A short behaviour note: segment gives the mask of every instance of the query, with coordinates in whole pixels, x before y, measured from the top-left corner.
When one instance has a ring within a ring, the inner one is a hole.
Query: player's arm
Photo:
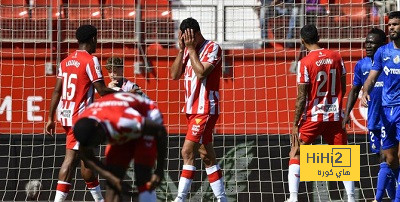
[[[298,93],[296,101],[295,110],[295,114],[291,136],[292,136],[292,142],[291,140],[292,146],[299,145],[298,134],[298,129],[299,123],[301,116],[305,109],[306,100],[308,88],[309,88],[309,84],[299,84],[298,87]]]
[[[344,117],[342,124],[342,128],[344,129],[346,128],[346,124],[350,123],[350,113],[352,110],[357,100],[359,93],[361,89],[361,86],[357,85],[353,85],[349,93],[346,106]]]
[[[363,94],[361,99],[361,103],[364,107],[368,107],[368,101],[370,101],[370,92],[373,88],[375,84],[377,79],[379,76],[381,72],[376,70],[370,70],[369,75],[363,86]]]
[[[179,50],[178,54],[173,63],[170,69],[171,78],[174,80],[178,80],[181,76],[183,73],[183,58],[185,46],[183,39],[182,32],[179,30],[178,42],[179,46]]]
[[[188,49],[189,59],[190,59],[193,70],[199,80],[205,78],[211,73],[215,66],[213,64],[206,62],[201,62],[197,53],[196,48],[196,44],[194,38],[194,31],[191,29],[187,29],[189,30],[186,30],[183,36],[185,41],[185,44]]]
[[[150,182],[150,185],[152,189],[153,189],[159,185],[161,181],[164,177],[164,168],[167,151],[167,132],[164,126],[148,119],[146,119],[145,122],[144,126],[143,131],[144,134],[155,135],[156,140],[157,144],[157,166],[154,172],[154,174],[157,176],[153,176]]]
[[[102,96],[103,96],[108,94],[118,92],[114,90],[110,88],[109,88],[105,85],[104,80],[100,80],[93,83],[93,84],[98,93]]]
[[[54,120],[57,107],[61,97],[62,93],[62,83],[63,83],[61,78],[57,78],[55,87],[53,91],[52,96],[49,112],[48,117],[48,121],[46,125],[46,133],[52,135],[53,135],[55,131],[55,120]]]
[[[309,84],[299,84],[298,87],[298,94],[296,99],[295,112],[294,123],[293,121],[294,126],[298,126],[302,114],[303,114],[305,107],[306,100],[308,88],[309,88]]]
[[[94,155],[93,148],[89,147],[80,146],[79,148],[79,152],[80,158],[84,161],[85,165],[94,171],[107,180],[110,186],[114,189],[119,192],[123,191],[123,187],[122,180],[108,170],[104,164],[100,162],[100,160]]]

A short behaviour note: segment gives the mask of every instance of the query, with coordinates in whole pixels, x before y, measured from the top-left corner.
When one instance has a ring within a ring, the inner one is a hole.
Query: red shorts
[[[75,139],[73,131],[71,126],[63,126],[64,129],[66,133],[66,149],[75,150],[79,150],[79,142]]]
[[[341,123],[340,121],[334,122],[317,122],[305,121],[300,123],[299,130],[299,135],[301,140],[307,144],[310,144],[321,134],[326,143],[330,145],[347,145],[347,134],[342,128]]]
[[[114,165],[119,166],[124,168],[128,168],[131,160],[134,159],[134,163],[147,166],[153,168],[155,164],[157,157],[157,147],[155,138],[152,136],[143,136],[138,139],[132,140],[120,145],[112,145],[108,144],[106,148],[105,153],[106,165]]]
[[[186,139],[197,143],[203,144],[207,144],[211,142],[212,142],[212,135],[214,127],[217,121],[219,116],[218,114],[214,115],[204,114],[187,114],[188,126],[188,130],[186,135]]]

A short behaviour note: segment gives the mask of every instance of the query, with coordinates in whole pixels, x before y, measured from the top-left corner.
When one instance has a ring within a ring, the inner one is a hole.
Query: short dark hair
[[[74,135],[76,139],[77,140],[78,140],[80,145],[85,147],[88,146],[96,146],[98,145],[93,145],[94,139],[100,137],[96,137],[96,134],[98,127],[101,127],[98,122],[94,119],[88,118],[80,118],[75,124],[73,128]]]
[[[307,25],[306,25],[301,28],[300,33],[301,37],[304,41],[305,43],[310,44],[316,44],[319,40],[318,30],[317,29],[315,25],[311,24]]]
[[[379,42],[384,43],[385,43],[386,39],[386,35],[384,31],[378,28],[372,28],[369,32],[368,34],[374,34],[378,35],[379,39]]]
[[[392,19],[395,18],[400,19],[400,11],[394,11],[390,12],[390,13],[388,17],[388,19]]]
[[[91,25],[81,25],[76,31],[76,39],[77,39],[79,44],[84,43],[86,43],[94,37],[97,36],[97,28]]]
[[[193,18],[190,17],[186,19],[181,22],[180,26],[180,30],[183,32],[187,29],[193,29],[194,32],[196,32],[200,31],[200,27],[198,21]]]
[[[108,72],[112,72],[114,69],[112,68],[123,68],[123,59],[119,57],[111,57],[107,59],[106,65],[105,69],[106,68]]]

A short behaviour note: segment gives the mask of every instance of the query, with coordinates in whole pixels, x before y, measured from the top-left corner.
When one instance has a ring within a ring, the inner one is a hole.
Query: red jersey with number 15
[[[101,67],[98,61],[97,57],[90,55],[86,50],[76,50],[61,62],[58,71],[57,79],[62,79],[62,93],[58,110],[58,117],[63,126],[72,126],[72,119],[81,113],[89,104],[93,102],[94,96],[94,87],[92,83],[103,79]]]
[[[201,80],[198,79],[192,67],[187,48],[185,49],[184,54],[183,60],[184,70],[184,77],[185,81],[184,83],[186,92],[185,93],[185,100],[186,102],[183,111],[187,114],[219,114],[219,85],[220,79],[222,72],[222,64],[221,60],[222,50],[218,44],[212,41],[206,40],[202,45],[199,50],[196,50],[198,54],[200,62],[204,63],[208,63],[213,64],[214,68],[209,75]]]
[[[307,95],[305,111],[303,115],[303,120],[315,122],[341,121],[342,117],[342,100],[343,96],[341,78],[346,72],[343,61],[339,53],[337,52],[325,49],[319,49],[312,51],[298,63],[297,74],[297,80],[298,84],[309,84]]]

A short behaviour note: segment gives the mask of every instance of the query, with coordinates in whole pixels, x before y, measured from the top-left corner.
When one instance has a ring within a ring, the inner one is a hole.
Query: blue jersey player
[[[355,104],[362,86],[367,78],[371,69],[374,55],[379,47],[385,44],[386,38],[385,32],[382,29],[372,28],[366,37],[365,46],[367,56],[358,61],[355,67],[353,85],[348,97],[344,118],[342,124],[344,130],[346,126],[350,121],[350,113]],[[370,93],[371,100],[368,103],[368,124],[370,149],[372,153],[380,154],[381,142],[381,133],[382,129],[381,114],[382,92],[383,84],[383,75],[380,75],[375,83],[374,87]],[[380,161],[384,161],[380,165],[380,171],[378,174],[378,182],[376,196],[376,201],[381,201],[386,187],[389,197],[393,199],[395,198],[395,177],[388,166],[383,155]],[[384,184],[388,177],[389,183]]]
[[[389,14],[389,18],[388,25],[391,42],[379,48],[374,56],[374,62],[368,77],[363,86],[365,90],[361,99],[362,105],[368,107],[371,99],[371,91],[375,84],[380,74],[382,74],[384,83],[382,91],[382,125],[383,123],[382,132],[382,148],[388,168],[384,170],[386,174],[390,175],[390,173],[396,173],[399,167],[398,148],[398,143],[400,139],[400,11],[394,11]],[[400,201],[400,186],[397,186],[395,201]],[[383,183],[388,185],[388,179]],[[380,172],[383,172],[382,166]]]

